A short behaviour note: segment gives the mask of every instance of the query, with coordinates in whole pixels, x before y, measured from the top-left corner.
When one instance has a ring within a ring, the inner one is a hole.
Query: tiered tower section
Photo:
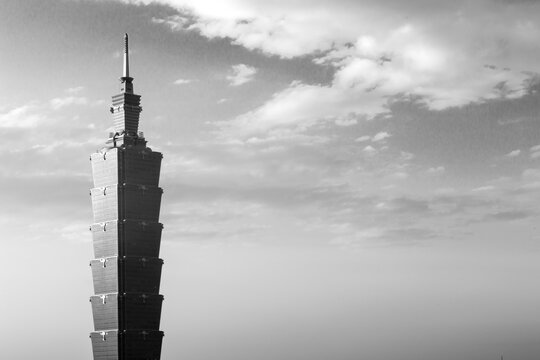
[[[91,155],[94,188],[90,190],[94,221],[91,227],[95,260],[90,261],[95,295],[90,298],[94,322],[94,331],[91,336],[94,360],[159,360],[163,333],[159,329],[163,296],[159,294],[162,261],[159,257],[159,252],[162,228],[159,218],[162,190],[159,186],[159,179],[162,154],[147,147],[142,133],[138,132],[139,115],[141,111],[140,96],[133,93],[133,80],[129,75],[128,38],[125,34],[124,72],[121,78],[121,94],[113,96],[112,111],[114,121],[114,130],[102,150]]]

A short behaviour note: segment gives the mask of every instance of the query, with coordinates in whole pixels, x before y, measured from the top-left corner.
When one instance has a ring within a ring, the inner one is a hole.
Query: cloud
[[[533,213],[527,211],[515,210],[512,210],[508,211],[500,211],[495,213],[489,214],[483,219],[486,221],[494,220],[497,221],[511,221],[523,219],[531,217]]]
[[[70,94],[75,94],[80,92],[84,90],[84,87],[82,86],[76,86],[78,87],[73,87],[66,89],[66,92]]]
[[[374,155],[378,152],[377,151],[373,146],[369,145],[365,146],[362,151],[368,155]]]
[[[514,150],[506,154],[505,157],[509,158],[513,158],[519,156],[521,152],[521,150],[517,149],[515,150]]]
[[[49,154],[58,149],[82,148],[97,144],[100,139],[92,137],[93,138],[88,138],[83,141],[76,141],[68,139],[61,140],[57,140],[52,142],[44,143],[37,143],[31,146],[31,149],[35,150],[39,153],[45,154]]]
[[[384,132],[380,132],[373,136],[373,138],[371,139],[373,142],[377,142],[382,141],[392,136],[388,133],[383,131]]]
[[[435,238],[439,235],[434,231],[428,228],[408,227],[382,228],[374,227],[368,228],[356,231],[353,235],[345,234],[335,237],[330,242],[330,244],[339,246],[345,248],[353,248],[365,246],[367,242],[373,244],[390,243],[394,246],[398,244],[405,245],[413,245],[420,242]]]
[[[496,189],[496,187],[491,185],[485,185],[487,186],[483,186],[472,189],[473,192],[481,192],[492,191]]]
[[[351,126],[358,124],[358,120],[354,117],[349,117],[351,118],[340,118],[336,119],[335,124],[338,126],[346,127]]]
[[[45,119],[45,116],[40,113],[39,108],[36,103],[33,102],[14,108],[5,113],[0,114],[0,128],[30,128],[35,127]]]
[[[330,137],[323,141],[306,144],[277,135],[276,139],[253,136],[242,142],[210,143],[189,148],[185,146],[164,150],[168,154],[182,153],[184,157],[168,157],[166,168],[172,171],[163,178],[172,203],[178,202],[178,209],[182,209],[182,202],[194,202],[200,210],[208,212],[208,219],[199,219],[196,224],[190,224],[188,207],[179,219],[186,223],[175,230],[189,238],[216,238],[219,232],[231,239],[240,234],[239,239],[264,236],[263,219],[274,219],[278,216],[288,219],[281,226],[293,226],[296,231],[311,231],[339,245],[403,241],[411,243],[462,236],[461,231],[475,231],[469,227],[488,222],[503,222],[520,217],[519,212],[529,212],[530,203],[517,201],[518,195],[505,190],[504,186],[481,189],[437,193],[434,188],[424,184],[438,182],[440,178],[426,176],[427,168],[415,162],[422,161],[423,155],[415,156],[396,148],[380,151],[378,143],[354,142]],[[229,212],[227,202],[238,202],[238,207],[255,205],[259,215],[249,219],[254,228],[245,227],[233,218],[221,218]],[[540,179],[532,169],[523,176],[530,180]],[[437,174],[445,171],[443,166],[434,166],[430,172]],[[371,129],[368,141],[378,132]],[[178,183],[178,173],[182,173],[182,182]],[[509,190],[518,184],[510,183]],[[356,138],[351,133],[350,140]]]
[[[531,189],[536,191],[540,186],[540,169],[530,168],[529,169],[525,169],[522,173],[522,177],[524,181],[523,189]]]
[[[416,242],[423,241],[435,238],[439,235],[435,231],[426,228],[408,227],[402,227],[389,230],[387,234],[390,239],[396,240],[401,242],[405,240],[406,241],[411,241]]]
[[[245,242],[252,235],[259,235],[256,237],[261,238],[260,233],[268,227],[264,223],[264,218],[266,207],[251,201],[239,199],[235,200],[223,198],[218,199],[209,199],[201,201],[201,198],[194,201],[187,199],[173,203],[169,207],[166,222],[171,225],[168,229],[173,238],[177,238],[185,240],[201,240],[201,239],[222,241],[232,239],[238,239],[239,235]],[[238,218],[249,219],[249,221],[237,221]]]
[[[56,98],[51,99],[50,101],[50,105],[53,110],[58,110],[64,107],[72,105],[83,105],[88,104],[89,100],[85,97],[69,96],[68,97]]]
[[[357,142],[364,142],[369,140],[372,138],[369,136],[366,135],[359,137],[354,140]]]
[[[378,227],[371,227],[357,230],[351,236],[342,232],[351,231],[345,225],[340,227],[334,227],[334,231],[336,231],[339,235],[333,238],[330,242],[330,244],[335,245],[342,247],[353,247],[363,242],[378,241],[385,237],[386,229]]]
[[[321,120],[332,121],[349,118],[351,114],[362,113],[373,115],[388,111],[385,107],[385,101],[381,101],[378,95],[363,93],[359,91],[330,86],[309,85],[298,82],[293,82],[286,89],[276,93],[263,105],[242,115],[231,121],[218,123],[222,130],[240,137],[260,133],[265,133],[273,128],[294,127],[302,131]]]
[[[263,3],[244,0],[221,1],[218,5],[210,0],[162,0],[161,2],[185,11],[191,8],[190,15],[195,18],[189,29],[196,29],[209,38],[229,38],[234,42],[247,48],[285,57],[294,57],[331,50],[340,50],[362,37],[362,49],[369,54],[376,54],[377,43],[371,40],[389,36],[393,26],[404,26],[404,20],[424,28],[426,34],[435,34],[443,39],[442,45],[457,47],[454,39],[463,39],[467,46],[478,46],[477,39],[485,39],[486,33],[506,41],[505,45],[511,51],[533,42],[539,31],[534,21],[535,16],[528,7],[509,6],[488,0],[478,1],[473,4],[463,0],[453,2],[414,0],[405,3],[395,0],[354,2],[343,0],[330,3],[323,1],[275,1]],[[504,56],[497,47],[497,39],[493,43],[488,41],[481,44],[490,53],[481,53],[478,58],[487,57],[480,65],[491,64],[494,69],[511,67],[491,60],[498,60],[485,55],[497,54]],[[424,66],[433,64],[434,52],[424,49],[416,56]],[[170,22],[186,26],[186,17],[176,15],[168,18]],[[447,15],[460,12],[459,22]],[[485,23],[490,23],[490,27],[484,27]],[[466,39],[462,34],[470,34]]]
[[[196,80],[189,79],[185,79],[181,78],[174,81],[173,84],[178,85],[190,84],[191,83],[195,81]]]
[[[406,197],[402,197],[398,198],[392,199],[382,202],[377,205],[377,209],[398,213],[409,214],[419,214],[423,213],[425,214],[430,212],[429,202],[425,200],[414,199]]]
[[[537,145],[530,148],[530,158],[532,159],[536,159],[540,158],[540,145]]]
[[[190,24],[190,20],[186,17],[178,15],[171,15],[164,19],[162,18],[158,18],[154,17],[150,20],[154,23],[159,24],[163,24],[169,27],[171,30],[176,31],[180,31],[184,29],[186,25]]]
[[[227,76],[226,78],[229,82],[231,86],[239,86],[243,84],[247,83],[253,80],[256,73],[257,73],[257,68],[253,67],[243,64],[232,65],[232,74]]]
[[[415,155],[411,153],[403,151],[401,151],[400,154],[400,159],[404,161],[409,161],[415,158]]]
[[[451,66],[449,60],[411,59],[419,54],[423,54],[428,57],[423,50],[416,48],[407,50],[410,54],[401,55],[396,54],[391,62],[380,63],[379,55],[369,58],[358,55],[356,49],[352,55],[340,54],[344,57],[332,59],[329,63],[337,68],[332,81],[329,85],[313,85],[295,81],[286,88],[276,93],[263,105],[242,115],[226,126],[230,129],[236,127],[239,131],[239,137],[244,133],[265,132],[276,127],[295,127],[300,131],[306,129],[320,121],[330,121],[340,124],[354,124],[349,119],[360,118],[368,120],[380,116],[390,114],[390,101],[399,97],[416,97],[419,104],[433,110],[439,110],[451,107],[463,106],[472,102],[484,102],[490,99],[517,97],[525,93],[521,86],[524,75],[516,72],[514,79],[506,79],[507,72],[497,73],[490,69],[475,69],[466,64]],[[502,81],[508,86],[516,89],[516,92],[501,94],[495,86]],[[396,37],[413,37],[414,29],[400,29]],[[382,132],[374,137],[373,141],[382,140],[390,134]],[[408,42],[392,40],[399,44]],[[454,66],[458,66],[461,70],[457,71]]]
[[[229,124],[229,129],[234,125],[243,128],[247,122],[250,131],[266,131],[274,127],[291,126],[303,129],[321,119],[329,119],[340,126],[354,125],[352,114],[363,114],[368,119],[388,112],[388,100],[396,96],[416,96],[430,109],[439,110],[493,99],[521,97],[528,92],[526,83],[540,68],[535,60],[540,56],[540,51],[535,45],[540,33],[537,18],[529,8],[485,0],[475,2],[459,1],[454,2],[415,0],[405,3],[396,0],[354,2],[343,0],[330,3],[319,0],[287,2],[283,1],[255,2],[244,0],[232,0],[219,2],[184,0],[161,0],[160,2],[177,8],[180,14],[153,20],[177,31],[197,31],[207,38],[223,38],[248,49],[283,58],[310,56],[315,63],[335,69],[331,84],[303,84],[295,81],[288,87],[276,93],[266,104],[239,117],[238,121]],[[245,67],[228,77],[233,86],[243,84],[253,77]],[[133,0],[134,3],[150,3],[150,0]],[[460,14],[458,19],[447,14]]]

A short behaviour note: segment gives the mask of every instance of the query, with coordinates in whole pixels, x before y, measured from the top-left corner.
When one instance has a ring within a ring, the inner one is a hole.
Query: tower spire
[[[124,78],[128,78],[129,76],[129,58],[128,39],[128,35],[129,34],[125,33],[124,38],[124,55],[123,60],[124,58],[123,65],[123,76]]]
[[[129,59],[128,34],[124,34],[124,42],[123,75],[120,79],[120,94],[114,95],[112,99],[112,105],[110,110],[113,115],[114,127],[114,133],[122,137],[123,142],[115,138],[118,141],[113,141],[115,147],[128,140],[132,142],[136,140],[145,142],[143,138],[139,139],[138,124],[139,126],[139,115],[142,110],[140,103],[140,96],[134,93],[133,84],[133,78],[129,76]]]
[[[121,92],[126,93],[133,94],[133,83],[132,85],[133,78],[129,74],[129,56],[128,39],[128,35],[129,34],[125,33],[124,38],[124,45],[123,68],[123,74],[120,79],[121,83]]]

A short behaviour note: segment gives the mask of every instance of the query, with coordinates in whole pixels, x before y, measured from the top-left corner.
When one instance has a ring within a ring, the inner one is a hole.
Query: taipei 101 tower
[[[159,186],[160,169],[162,154],[147,147],[143,133],[138,131],[139,117],[141,111],[140,96],[135,94],[129,71],[128,35],[125,34],[123,75],[120,79],[121,83],[120,93],[112,97],[111,111],[115,128],[102,150],[91,155],[93,178],[93,187],[90,192],[93,212],[93,223],[90,228],[92,235],[95,259],[90,262],[93,279],[94,294],[90,299],[93,314],[94,330],[90,335],[94,360],[159,360],[163,335],[159,328],[163,296],[159,294],[161,271],[163,260],[159,258],[159,252],[162,228],[159,218],[162,190]]]

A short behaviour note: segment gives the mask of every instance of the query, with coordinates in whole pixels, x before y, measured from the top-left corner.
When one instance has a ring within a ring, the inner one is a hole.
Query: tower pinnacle
[[[121,83],[121,91],[124,93],[133,94],[133,83],[132,85],[133,78],[129,76],[129,56],[128,39],[128,35],[129,34],[125,33],[124,38],[124,46],[123,69],[123,75],[120,79]]]
[[[128,40],[128,35],[129,34],[125,33],[124,38],[124,48],[123,75],[124,78],[128,78],[129,76],[129,59]]]
[[[120,89],[120,94],[114,95],[112,99],[112,105],[109,109],[113,115],[114,127],[114,133],[123,137],[123,141],[127,137],[134,141],[139,138],[138,128],[139,122],[139,115],[142,110],[140,103],[140,96],[134,93],[133,84],[133,78],[129,76],[129,59],[128,34],[124,34],[124,48],[123,75],[120,79],[121,84]],[[121,143],[119,141],[113,142],[116,146]]]

